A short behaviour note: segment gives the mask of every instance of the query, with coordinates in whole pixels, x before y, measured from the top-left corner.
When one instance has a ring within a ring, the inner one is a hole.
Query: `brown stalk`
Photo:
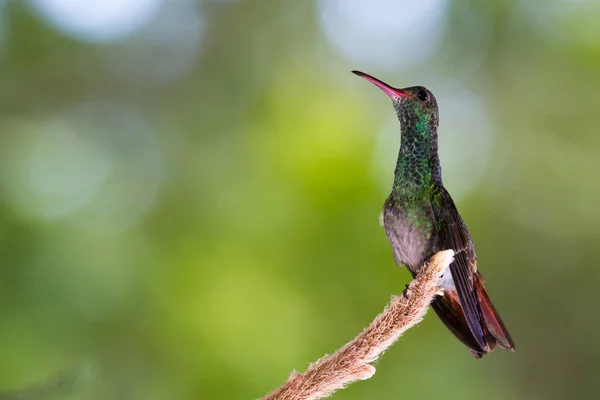
[[[404,296],[394,296],[381,314],[376,317],[374,321],[355,338],[331,355],[326,355],[313,364],[303,373],[292,372],[288,379],[283,385],[260,400],[312,400],[327,397],[355,381],[368,379],[375,374],[375,368],[370,364],[375,361],[407,330],[421,321],[435,295],[441,293],[441,289],[438,285],[439,278],[453,260],[454,252],[446,249],[434,255],[423,267],[421,271],[408,287]]]

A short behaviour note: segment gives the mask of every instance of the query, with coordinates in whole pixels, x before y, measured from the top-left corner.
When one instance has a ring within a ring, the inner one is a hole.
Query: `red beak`
[[[398,97],[409,97],[408,93],[396,88],[394,88],[378,79],[365,73],[358,71],[354,70],[353,73],[357,75],[366,79],[377,86],[389,96],[393,100]]]

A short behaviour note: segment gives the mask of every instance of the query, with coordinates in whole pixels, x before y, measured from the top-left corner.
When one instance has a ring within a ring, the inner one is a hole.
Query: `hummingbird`
[[[431,307],[450,331],[467,346],[473,356],[478,359],[498,347],[515,352],[514,342],[495,309],[486,291],[483,278],[477,267],[477,258],[471,236],[450,195],[443,185],[438,150],[438,131],[439,115],[436,99],[427,88],[419,86],[397,89],[372,76],[359,71],[351,71],[374,84],[390,97],[401,127],[400,149],[395,170],[392,190],[385,202],[380,216],[397,265],[406,266],[414,278],[430,257],[440,251],[451,249],[455,252],[454,260],[441,277],[440,284],[444,290],[442,295],[435,296]]]

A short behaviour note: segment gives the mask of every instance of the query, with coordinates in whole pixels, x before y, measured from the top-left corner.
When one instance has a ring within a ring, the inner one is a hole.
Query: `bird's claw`
[[[409,287],[409,284],[404,285],[406,286],[405,289],[404,289],[402,294],[404,298],[407,298],[407,291]]]

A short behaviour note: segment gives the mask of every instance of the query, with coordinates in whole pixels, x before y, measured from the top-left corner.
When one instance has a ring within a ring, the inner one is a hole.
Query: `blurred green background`
[[[190,0],[25,0],[0,3],[0,390],[19,393],[79,365],[74,389],[63,394],[69,399],[253,399],[279,386],[293,369],[304,371],[309,363],[333,351],[356,335],[411,278],[396,266],[377,216],[391,186],[400,130],[387,96],[349,71],[358,68],[398,87],[424,85],[433,91],[440,105],[440,150],[445,183],[470,228],[489,292],[518,345],[516,354],[497,351],[477,362],[431,312],[377,363],[378,374],[334,395],[334,399],[574,399],[595,397],[599,391],[600,337],[598,286],[600,279],[600,187],[598,178],[600,85],[600,3],[592,0],[507,1],[397,0],[352,1]]]

